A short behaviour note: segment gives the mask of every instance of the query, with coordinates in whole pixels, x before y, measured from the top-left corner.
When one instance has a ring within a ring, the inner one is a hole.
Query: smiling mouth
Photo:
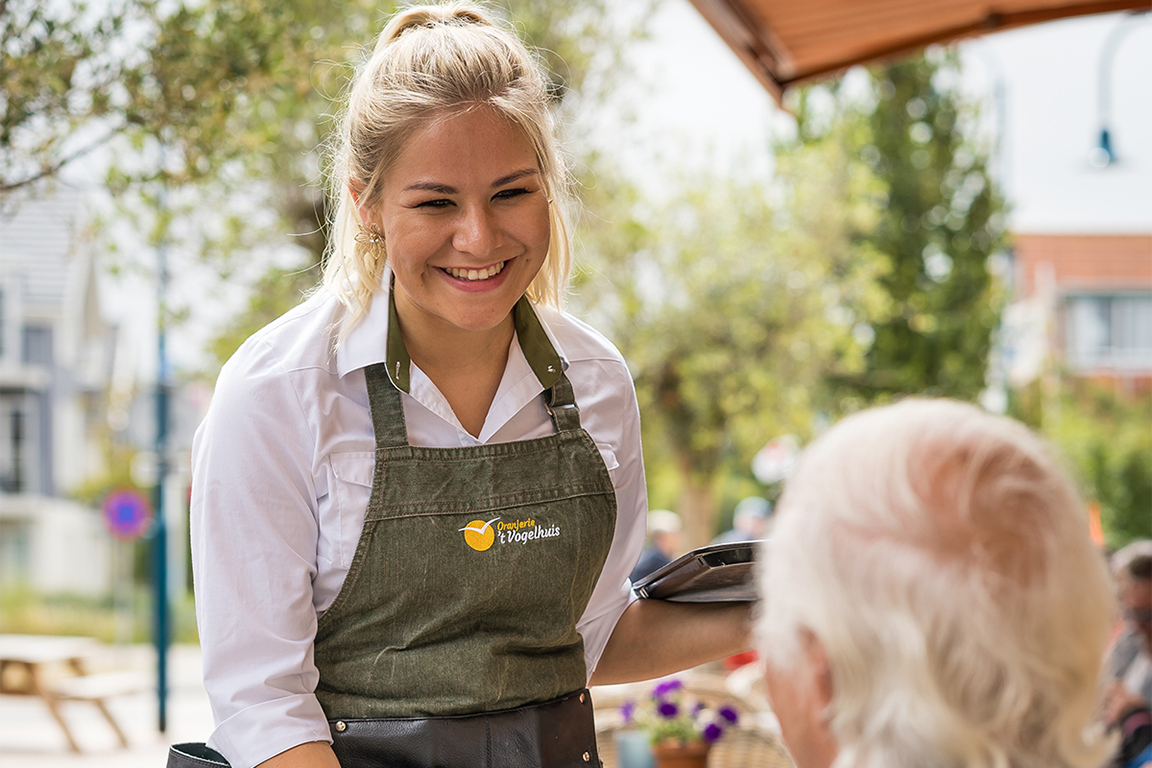
[[[482,269],[458,269],[455,267],[441,267],[446,272],[457,280],[466,280],[470,282],[478,282],[484,280],[489,280],[501,273],[507,264],[507,260]]]
[[[457,279],[468,281],[481,281],[490,279],[500,273],[506,265],[508,261],[503,261],[483,269],[472,269],[442,268],[446,273]]]

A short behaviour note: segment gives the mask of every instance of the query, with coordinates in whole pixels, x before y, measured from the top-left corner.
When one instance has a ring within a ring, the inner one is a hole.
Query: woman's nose
[[[462,211],[453,239],[453,247],[460,252],[477,255],[487,255],[499,246],[501,238],[499,228],[490,211],[481,206],[471,206]]]

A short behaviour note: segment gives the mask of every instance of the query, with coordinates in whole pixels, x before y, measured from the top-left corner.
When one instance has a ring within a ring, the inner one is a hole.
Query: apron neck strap
[[[519,344],[526,360],[545,389],[551,388],[562,378],[562,364],[559,356],[543,328],[527,296],[522,296],[513,308],[513,320]]]
[[[546,408],[557,432],[580,429],[579,409],[576,404],[572,387],[570,382],[562,372],[560,377],[552,387],[542,393]]]
[[[365,374],[376,439],[377,447],[406,446],[408,442],[400,392],[410,393],[410,375],[411,361],[402,337],[394,300],[394,275],[392,289],[388,292],[389,322],[386,343],[386,362],[365,367]],[[541,395],[557,432],[580,428],[579,415],[571,385],[563,371],[561,360],[537,316],[527,296],[522,296],[513,308],[513,319],[518,341],[528,363],[546,390]]]
[[[377,448],[402,447],[409,444],[399,388],[390,377],[391,362],[374,364],[365,368],[365,377]]]

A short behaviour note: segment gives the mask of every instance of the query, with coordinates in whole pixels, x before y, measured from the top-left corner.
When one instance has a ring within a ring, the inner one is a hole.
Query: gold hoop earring
[[[385,257],[384,237],[376,229],[366,227],[361,224],[355,237],[355,256],[361,261],[370,260],[377,263]]]

